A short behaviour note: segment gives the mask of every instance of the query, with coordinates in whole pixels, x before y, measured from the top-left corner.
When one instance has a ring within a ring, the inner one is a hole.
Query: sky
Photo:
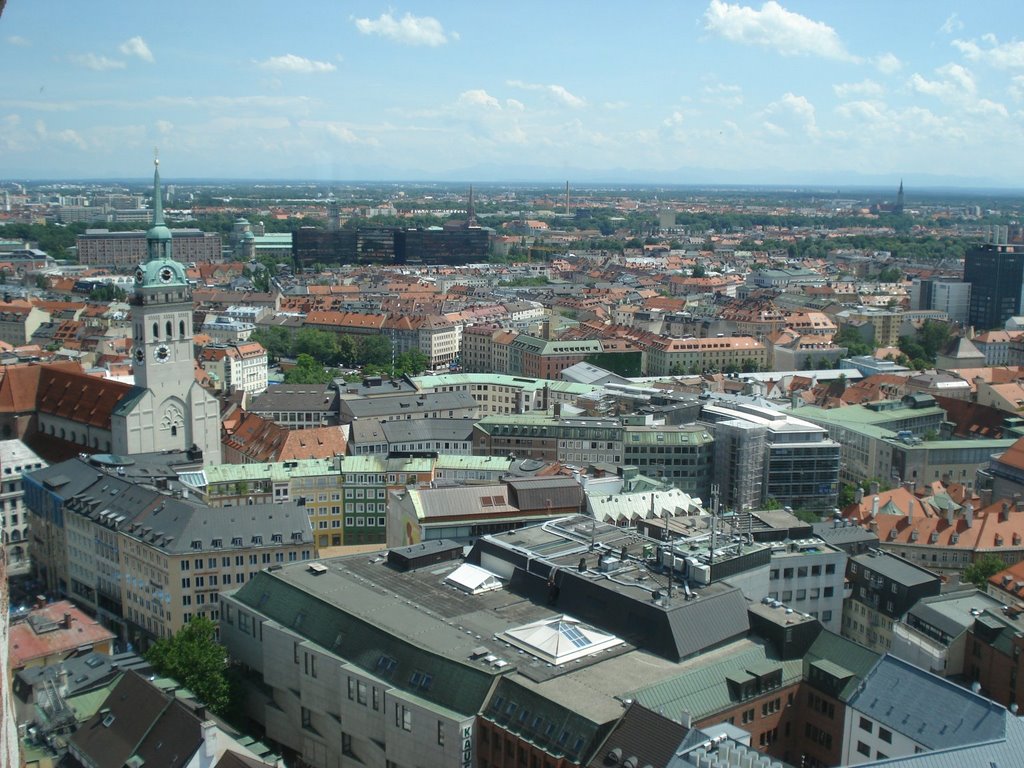
[[[150,172],[154,147],[158,147],[164,179],[240,179],[522,181],[865,185],[1024,187],[1024,42],[1024,2],[926,0],[784,1],[747,4],[742,0],[515,0],[511,2],[427,2],[175,0],[171,2],[8,0],[0,18],[0,179],[142,178]]]

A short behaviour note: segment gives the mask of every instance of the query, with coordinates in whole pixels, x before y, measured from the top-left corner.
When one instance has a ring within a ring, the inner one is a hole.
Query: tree
[[[101,302],[110,302],[115,301],[122,302],[126,300],[128,296],[127,292],[123,289],[113,284],[99,285],[91,289],[88,297],[90,301]]]
[[[160,639],[145,653],[145,657],[159,673],[173,678],[189,689],[214,712],[223,713],[231,705],[231,690],[225,674],[227,663],[226,650],[216,641],[216,628],[211,620],[203,616],[197,616],[170,638]]]
[[[703,264],[698,262],[694,266],[691,271],[691,277],[696,278],[701,278],[706,277],[706,269]]]
[[[983,589],[986,587],[989,578],[1007,567],[1006,563],[998,556],[990,554],[986,554],[977,559],[963,571],[962,580],[972,583]]]
[[[331,332],[310,328],[303,328],[296,333],[293,348],[295,356],[308,355],[323,365],[328,366],[337,364],[339,355],[337,336]]]
[[[285,373],[284,382],[288,384],[328,384],[340,374],[337,370],[327,368],[318,362],[308,354],[301,354],[297,357],[296,364]]]
[[[381,366],[390,365],[392,349],[391,341],[387,336],[377,335],[360,335],[356,343],[356,354],[358,361],[366,365],[376,365]]]

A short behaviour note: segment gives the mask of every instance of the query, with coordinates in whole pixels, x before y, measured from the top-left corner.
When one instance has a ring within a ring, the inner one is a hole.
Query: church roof
[[[109,430],[111,426],[111,416],[124,396],[135,388],[125,383],[50,366],[46,366],[40,374],[37,398],[38,412],[56,416],[82,424]]]

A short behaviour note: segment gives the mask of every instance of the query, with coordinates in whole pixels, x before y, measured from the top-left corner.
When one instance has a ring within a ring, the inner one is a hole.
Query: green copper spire
[[[159,158],[155,156],[154,161],[154,214],[153,225],[164,225],[162,202],[162,193],[159,172]]]
[[[164,220],[162,201],[162,195],[159,172],[159,159],[154,157],[154,204],[153,225],[147,233],[147,261],[171,258],[171,232],[167,227]]]

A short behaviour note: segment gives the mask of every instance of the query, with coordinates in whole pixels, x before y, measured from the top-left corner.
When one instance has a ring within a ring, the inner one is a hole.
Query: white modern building
[[[829,545],[818,538],[776,543],[772,549],[767,596],[798,612],[819,620],[825,628],[838,634],[841,630],[844,582],[847,556],[845,552]]]

